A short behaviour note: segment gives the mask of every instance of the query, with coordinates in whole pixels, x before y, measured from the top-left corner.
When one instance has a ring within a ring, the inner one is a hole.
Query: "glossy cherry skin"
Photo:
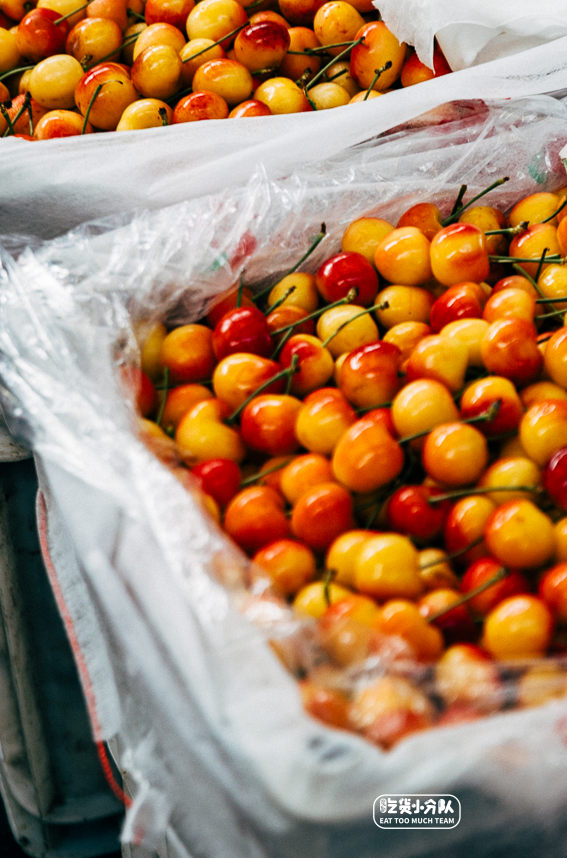
[[[240,467],[232,460],[219,458],[209,460],[196,465],[192,470],[193,475],[200,480],[203,490],[214,498],[220,506],[225,506],[238,492],[240,488],[241,476]]]
[[[309,394],[305,399],[298,413],[295,429],[296,435],[302,446],[311,451],[326,455],[330,455],[343,434],[357,419],[356,413],[340,390],[333,388],[322,388]]]
[[[35,64],[48,56],[65,53],[65,44],[69,29],[68,20],[59,21],[61,14],[54,10],[46,8],[36,8],[27,13],[19,23],[16,35],[16,44],[21,55]]]
[[[540,596],[552,610],[556,618],[563,622],[567,621],[567,563],[563,562],[554,566],[545,573],[540,582],[538,591]]]
[[[242,490],[230,501],[225,512],[224,527],[228,534],[246,551],[252,554],[272,542],[289,537],[290,533],[289,523],[284,511],[284,504],[283,497],[273,489],[267,486],[254,486]]]
[[[400,383],[398,372],[401,354],[397,346],[386,342],[381,341],[361,346],[350,352],[342,364],[339,376],[339,386],[346,397],[354,406],[363,408],[370,407],[377,407],[392,400],[399,389]]]
[[[316,574],[316,559],[312,550],[306,545],[298,541],[290,539],[280,539],[266,545],[253,555],[253,562],[259,565],[269,576],[276,589],[285,596],[293,595],[312,580]]]
[[[493,420],[480,422],[476,425],[484,435],[491,436],[516,430],[523,414],[523,406],[515,387],[509,379],[497,376],[488,376],[469,385],[461,398],[461,414],[464,419],[473,418],[486,412],[499,401],[501,406]]]
[[[502,659],[537,658],[543,655],[549,645],[553,629],[553,615],[544,601],[535,596],[527,594],[509,597],[498,604],[488,615],[485,620],[482,643],[493,657]]]
[[[291,524],[292,531],[296,537],[316,551],[325,551],[341,533],[354,527],[352,496],[347,489],[335,482],[328,482],[317,486],[302,495],[294,506],[292,513]]]
[[[295,433],[295,424],[298,412],[301,407],[301,401],[292,396],[259,394],[245,407],[241,417],[241,436],[245,444],[253,449],[273,456],[293,453],[299,446]]]
[[[250,24],[237,34],[234,44],[234,50],[235,58],[252,72],[257,72],[263,69],[279,67],[290,45],[290,37],[287,28],[278,23],[271,21],[264,21],[254,24]]]
[[[441,494],[440,490],[432,487],[420,485],[406,485],[395,491],[388,502],[387,513],[388,523],[393,530],[420,540],[427,541],[436,538],[443,530],[447,517],[452,505],[448,500],[435,504],[429,504],[428,499],[436,494]]]
[[[481,355],[485,366],[491,374],[503,376],[509,379],[517,386],[524,386],[538,379],[543,365],[543,357],[537,345],[537,333],[533,324],[523,319],[503,319],[490,324],[481,344]]]
[[[441,615],[429,622],[440,629],[446,642],[450,644],[464,642],[473,642],[477,636],[476,630],[467,604],[458,605],[453,608],[449,607],[461,599],[461,593],[457,590],[447,587],[442,587],[427,593],[420,598],[418,605],[419,611],[424,618],[428,619],[438,613]]]
[[[542,478],[544,489],[552,499],[557,506],[564,510],[567,510],[567,447],[563,447],[553,454],[543,471]]]
[[[479,283],[485,280],[489,273],[490,266],[484,233],[477,227],[471,224],[457,223],[445,227],[434,236],[431,243],[431,264],[434,277],[445,286],[452,286],[467,280]]]
[[[483,309],[477,296],[466,282],[448,288],[435,302],[431,310],[429,324],[434,332],[438,332],[447,324],[461,318],[482,318]]]
[[[331,303],[346,297],[351,289],[357,288],[357,296],[354,302],[363,307],[371,306],[378,292],[378,277],[375,270],[362,254],[347,251],[335,255],[326,260],[320,267],[316,276],[317,289],[325,300]]]
[[[517,570],[509,570],[508,575],[490,586],[469,600],[468,604],[475,614],[485,616],[499,603],[505,599],[515,595],[529,593],[529,585],[525,576]],[[502,564],[493,557],[485,557],[471,564],[467,569],[461,583],[461,590],[463,594],[467,594],[494,578],[502,568]]]
[[[264,315],[256,307],[240,307],[229,311],[216,325],[213,334],[213,348],[218,360],[237,352],[248,352],[268,358],[272,353],[274,346]]]

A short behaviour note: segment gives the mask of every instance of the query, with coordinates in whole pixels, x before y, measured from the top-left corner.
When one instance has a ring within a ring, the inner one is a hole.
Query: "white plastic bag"
[[[189,494],[134,436],[130,411],[117,384],[117,367],[132,347],[131,316],[197,318],[211,297],[236,281],[243,269],[251,285],[276,276],[297,260],[324,218],[329,234],[308,263],[311,269],[339,246],[342,230],[353,217],[374,212],[395,220],[411,203],[428,197],[449,210],[461,182],[474,194],[505,173],[511,181],[488,197],[506,208],[519,196],[565,183],[559,153],[567,138],[567,109],[550,98],[492,105],[455,122],[370,143],[280,182],[270,182],[261,170],[245,189],[138,215],[93,224],[13,259],[5,252],[0,273],[0,374],[10,429],[19,440],[31,444],[41,463],[40,532],[53,586],[76,652],[96,740],[120,738],[123,764],[138,784],[126,821],[124,839],[154,846],[168,825],[194,858],[331,858],[436,854],[448,858],[463,840],[480,850],[495,839],[518,845],[531,825],[556,827],[567,798],[566,702],[557,702],[536,710],[505,713],[467,725],[416,733],[385,754],[356,735],[324,728],[303,713],[295,682],[273,655],[260,628],[253,627],[234,607],[242,597],[247,561],[201,513]],[[374,826],[371,807],[378,794],[403,792],[454,793],[463,803],[462,823],[450,831],[412,832],[385,831]],[[285,611],[275,627],[291,622]]]
[[[405,41],[414,46],[421,61],[432,67],[434,38],[436,37],[451,67],[455,71],[513,55],[541,45],[547,45],[555,53],[554,47],[550,43],[567,35],[567,6],[563,0],[542,0],[538,4],[528,0],[501,0],[497,4],[490,0],[382,0],[375,0],[374,4],[379,10],[385,23],[400,41]],[[530,54],[523,56],[525,70],[531,70]]]
[[[555,42],[388,94],[365,103],[313,113],[201,122],[133,132],[117,132],[46,141],[32,147],[25,141],[7,138],[0,143],[0,233],[24,232],[50,238],[91,219],[141,207],[153,209],[245,184],[259,165],[263,165],[269,178],[278,179],[310,163],[314,163],[415,119],[430,110],[455,100],[512,98],[567,90],[567,36]],[[395,0],[396,7],[405,8],[407,4]]]

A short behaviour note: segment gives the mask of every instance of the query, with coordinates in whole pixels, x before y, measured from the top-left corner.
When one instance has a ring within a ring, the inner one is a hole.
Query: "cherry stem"
[[[540,261],[539,257],[526,258],[494,255],[489,255],[489,260],[492,262],[499,262],[516,264],[523,263],[536,263]],[[562,264],[567,261],[558,254],[553,254],[545,257],[548,263],[555,262]],[[525,274],[525,273],[522,268],[522,273]]]
[[[537,270],[536,269],[535,281],[538,282],[543,266],[546,255],[549,250],[550,249],[546,247],[543,251]]]
[[[502,580],[509,575],[509,571],[504,567],[500,567],[498,571],[489,579],[464,595],[459,599],[442,609],[427,617],[427,622],[431,623],[448,613],[452,610],[466,603],[490,587]]]
[[[374,311],[388,309],[390,304],[386,301],[364,309],[339,325],[337,329],[330,334],[322,343],[322,347],[327,347],[328,345],[337,334],[355,320]]]
[[[183,63],[185,63],[196,58],[209,50],[214,47],[221,44],[223,42],[239,32],[247,26],[249,26],[249,20],[245,24],[241,25],[225,35],[225,36],[193,54],[183,60]]]
[[[11,121],[7,118],[8,126],[2,135],[3,138],[10,136],[15,134],[15,126],[18,120],[28,109],[31,103],[31,92],[26,92],[22,106]],[[4,119],[7,117],[7,112],[5,115],[3,110]]]
[[[140,34],[138,33],[131,36],[124,40],[120,46],[113,51],[91,63],[83,65],[85,72],[106,60],[114,56],[118,55],[121,50],[131,44],[137,40]]]
[[[459,210],[461,206],[462,200],[468,188],[467,184],[463,184],[460,188],[456,199],[451,211],[451,215],[455,214]]]
[[[91,110],[97,97],[102,89],[103,84],[98,84],[89,103],[88,108],[85,115],[81,135],[85,135]]]
[[[164,369],[163,380],[163,384],[162,388],[163,392],[159,410],[156,420],[157,425],[160,426],[163,418],[169,387],[169,367],[166,366]]]
[[[343,42],[326,45],[300,51],[295,51],[291,50],[287,51],[287,54],[294,55],[316,55],[320,53],[324,53],[328,51],[333,48],[347,46],[352,46],[354,43],[351,41],[347,42]],[[338,55],[333,61],[338,60]]]
[[[241,489],[250,485],[252,485],[267,476],[287,466],[293,460],[293,456],[283,461],[257,473],[241,481],[240,486]]]
[[[29,66],[20,67],[11,69],[0,74],[0,82],[4,79],[17,73],[23,72],[32,69],[36,67],[33,65],[27,65]]]
[[[0,111],[2,115],[7,123],[7,128],[1,137],[5,137],[9,134],[14,135],[15,131],[12,121],[9,115],[8,111],[4,105],[5,104],[0,104]]]
[[[521,266],[517,264],[513,264],[512,266],[515,271],[521,276],[525,277],[533,286],[541,297],[545,297],[543,290],[539,286],[532,276],[527,273]]]
[[[302,265],[313,252],[326,235],[326,225],[323,221],[319,232],[306,252],[294,266],[286,272],[282,279],[296,272],[298,268]],[[271,291],[274,287],[274,283],[255,294],[253,300],[256,302]]]
[[[28,105],[29,128],[30,136],[34,136],[33,117],[33,113],[31,103],[31,99]]]
[[[336,570],[330,569],[326,570],[324,578],[324,587],[323,592],[325,600],[327,607],[330,607],[331,603],[330,592],[330,585],[332,581],[336,574]]]
[[[340,71],[331,76],[328,76],[328,81],[331,82],[338,78],[339,77],[347,73],[348,69],[344,69]]]
[[[479,495],[494,492],[523,491],[522,492],[541,494],[542,490],[541,487],[533,485],[513,485],[509,486],[498,486],[492,487],[488,486],[458,489],[454,491],[438,495],[434,495],[427,499],[428,504],[435,504],[446,500],[450,500],[471,495]]]
[[[462,548],[456,551],[424,564],[419,565],[420,570],[426,569],[437,565],[441,563],[449,562],[454,559],[455,559],[469,551],[471,549],[481,544],[485,537],[482,535]]]
[[[375,69],[374,77],[370,85],[365,94],[363,101],[366,101],[369,97],[371,92],[380,76],[392,66],[392,61],[385,62],[387,63],[378,69]]]
[[[464,425],[468,425],[478,423],[489,422],[495,419],[499,412],[502,405],[502,399],[498,399],[490,405],[488,409],[480,414],[458,422]],[[404,444],[428,435],[432,429],[422,430],[422,431],[398,440],[399,445]],[[434,496],[438,499],[440,496]]]
[[[62,16],[53,22],[54,25],[57,25],[73,16],[74,15],[79,12],[86,8],[94,0],[87,0],[87,2],[68,13]]]
[[[290,378],[299,371],[300,367],[298,366],[299,360],[298,356],[294,353],[290,367],[284,369],[269,379],[264,382],[246,398],[244,402],[226,419],[226,423],[230,425],[234,422],[249,403],[264,390],[277,381],[284,378]]]
[[[560,213],[567,205],[567,195],[565,199],[563,202],[556,211],[555,211],[547,218],[540,222],[542,223],[546,223],[550,221]]]
[[[320,70],[305,87],[305,93],[307,96],[307,91],[314,86],[318,79],[320,79],[325,73],[334,63],[339,61],[342,57],[349,53],[351,49],[364,41],[364,35],[358,39],[352,42],[348,43],[348,47],[331,59],[332,60]],[[327,47],[334,47],[332,46],[324,46]]]
[[[128,9],[128,17],[134,17],[136,18],[140,21],[145,22],[145,16],[131,9]]]
[[[235,308],[237,309],[241,307],[242,305],[242,299],[243,295],[244,283],[242,279],[241,278],[239,285],[237,293]]]
[[[293,328],[290,328],[283,336],[277,346],[274,352],[271,357],[271,360],[276,360],[280,352],[293,334]]]
[[[168,126],[168,117],[167,112],[165,108],[161,107],[158,111],[162,124],[163,128],[164,127]]]
[[[448,217],[441,221],[443,227],[451,224],[457,220],[463,212],[479,199],[487,194],[494,189],[509,181],[509,177],[504,177],[498,180],[497,180],[484,190],[473,197],[464,205],[460,205],[452,211]]]
[[[258,70],[250,72],[252,76],[256,76],[268,74],[272,74],[276,69],[278,67],[267,67],[269,68],[265,68]]]
[[[565,309],[560,309],[547,313],[534,316],[534,320],[543,320],[563,315],[567,312]]]
[[[287,290],[283,296],[266,309],[265,314],[267,316],[282,305],[292,293],[296,291],[296,286],[292,284]]]
[[[500,235],[506,235],[506,234],[514,236],[519,234],[525,231],[529,228],[529,222],[523,221],[514,227],[510,227],[506,228],[485,231],[485,236]]]
[[[277,330],[270,335],[273,337],[293,329],[297,326],[319,316],[328,310],[332,309],[335,307],[350,303],[357,297],[358,291],[356,287],[353,287],[344,298],[340,299],[333,303],[317,309],[307,316]]]
[[[293,354],[291,364],[289,368],[290,369],[290,373],[287,378],[285,393],[287,395],[289,395],[294,374],[300,370],[299,363],[299,358],[297,354]]]

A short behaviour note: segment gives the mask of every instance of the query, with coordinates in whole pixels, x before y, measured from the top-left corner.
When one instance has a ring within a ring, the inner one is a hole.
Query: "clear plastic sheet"
[[[431,68],[433,60],[433,44],[436,37],[453,71],[511,56],[532,48],[550,43],[567,35],[567,8],[563,0],[548,0],[535,4],[527,0],[501,0],[497,3],[487,0],[403,0],[375,0],[374,4],[379,10],[386,24],[399,39],[415,46],[419,58]]]
[[[429,111],[454,100],[514,98],[567,91],[567,36],[549,43],[404,89],[396,90],[362,104],[311,113],[187,123],[166,128],[100,134],[46,141],[35,147],[31,158],[28,142],[11,138],[3,139],[0,146],[0,186],[3,192],[0,213],[0,233],[27,232],[46,238],[57,236],[88,220],[142,207],[154,209],[244,184],[261,163],[270,179],[278,179],[295,171],[412,121]],[[420,3],[412,20],[424,21]],[[408,3],[395,0],[396,11],[408,8]]]
[[[475,855],[489,855],[486,843],[520,843],[529,826],[559,826],[567,797],[567,700],[559,700],[537,709],[501,712],[473,723],[415,733],[385,753],[355,734],[328,729],[304,714],[295,682],[266,644],[266,633],[297,641],[297,658],[309,659],[312,649],[308,631],[296,628],[288,611],[269,607],[254,626],[235,607],[246,601],[247,561],[200,512],[192,497],[135,436],[133,414],[118,382],[120,366],[136,355],[132,323],[141,318],[193,319],[244,272],[247,284],[262,286],[297,261],[324,219],[329,235],[309,261],[311,271],[338,247],[343,228],[355,217],[369,212],[395,220],[413,201],[436,200],[445,214],[462,182],[473,194],[505,174],[511,181],[488,197],[505,209],[524,194],[565,184],[559,152],[567,139],[567,109],[544,96],[521,102],[457,106],[454,121],[365,144],[275,183],[260,170],[243,189],[148,212],[93,223],[18,255],[3,251],[0,273],[0,372],[3,406],[16,439],[33,447],[40,464],[43,522],[56,585],[89,677],[83,680],[96,739],[120,738],[122,762],[138,783],[133,805],[128,811],[123,838],[152,847],[168,825],[194,858],[316,858],[425,855],[454,856],[458,843],[473,843]],[[372,805],[378,794],[403,792],[454,793],[463,801],[463,822],[450,832],[406,832],[378,830],[372,822]],[[372,676],[379,675],[386,665],[372,665]]]

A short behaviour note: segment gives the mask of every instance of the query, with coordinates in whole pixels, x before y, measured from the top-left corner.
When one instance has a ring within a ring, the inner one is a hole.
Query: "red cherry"
[[[557,505],[562,509],[567,511],[567,447],[563,447],[556,452],[551,458],[544,469],[542,475],[542,479],[543,487]]]
[[[529,587],[527,579],[517,570],[510,570],[509,574],[501,580],[488,587],[477,595],[471,598],[468,603],[475,613],[485,617],[498,603],[511,596],[529,593]],[[466,571],[461,583],[461,591],[466,594],[486,583],[502,569],[502,564],[493,557],[484,557],[471,564]]]
[[[22,56],[34,63],[53,55],[65,53],[65,44],[69,29],[68,20],[61,20],[61,13],[51,9],[42,7],[33,9],[20,21],[16,34],[16,41],[17,47]]]
[[[265,316],[256,307],[241,307],[228,311],[216,325],[213,334],[213,348],[216,356],[219,361],[228,355],[239,352],[247,352],[269,358],[274,349],[274,344],[269,332]]]
[[[433,304],[430,315],[430,325],[434,333],[439,332],[445,325],[462,318],[482,318],[483,310],[479,300],[469,283],[462,283],[448,288]],[[474,289],[478,289],[477,284],[472,284]]]
[[[433,487],[418,485],[409,485],[399,489],[391,496],[387,510],[388,521],[392,529],[402,534],[421,540],[433,539],[441,533],[452,505],[448,500],[432,505],[428,504],[428,499],[441,491]]]
[[[358,292],[354,303],[361,306],[367,307],[373,304],[378,292],[378,275],[373,267],[362,254],[352,251],[345,251],[331,257],[324,262],[319,269],[316,276],[317,289],[325,300],[331,303],[346,297],[351,289],[356,288]]]
[[[241,471],[236,462],[228,459],[219,458],[209,460],[196,465],[191,471],[201,482],[203,491],[212,496],[221,506],[225,506],[239,492],[241,480]]]

